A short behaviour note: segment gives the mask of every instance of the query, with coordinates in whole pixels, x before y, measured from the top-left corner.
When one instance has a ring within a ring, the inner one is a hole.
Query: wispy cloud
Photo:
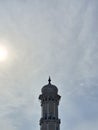
[[[3,44],[9,48],[10,54],[10,60],[2,66],[0,63],[0,128],[3,130],[9,129],[10,130],[33,129],[37,130],[40,129],[38,123],[40,116],[40,103],[38,100],[38,95],[40,94],[40,90],[43,85],[47,83],[48,76],[51,75],[53,84],[57,85],[59,89],[59,92],[62,96],[61,104],[60,109],[61,110],[60,115],[62,119],[62,125],[61,123],[62,130],[68,129],[75,130],[88,130],[92,129],[97,130],[98,127],[96,122],[98,121],[98,114],[97,116],[98,110],[95,108],[98,108],[97,103],[98,93],[97,95],[98,87],[97,89],[98,83],[98,50],[97,52],[98,46],[97,44],[98,40],[98,27],[97,29],[98,18],[97,14],[98,10],[97,6],[98,4],[97,0],[93,1],[89,0],[90,1],[84,0],[80,1],[76,0],[66,0],[34,1],[30,0],[26,1],[18,1],[0,1],[0,43],[4,40]],[[85,113],[88,111],[88,114]]]

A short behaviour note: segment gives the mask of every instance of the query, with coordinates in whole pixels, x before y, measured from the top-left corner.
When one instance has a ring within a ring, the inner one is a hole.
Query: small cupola
[[[58,92],[58,90],[56,86],[52,84],[51,83],[51,78],[49,76],[48,84],[43,87],[42,90],[42,94],[46,94],[44,95],[49,94],[57,94]]]

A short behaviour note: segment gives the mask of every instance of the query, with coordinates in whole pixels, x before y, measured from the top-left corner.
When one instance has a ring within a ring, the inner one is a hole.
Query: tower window
[[[45,114],[45,119],[47,119],[47,114]]]

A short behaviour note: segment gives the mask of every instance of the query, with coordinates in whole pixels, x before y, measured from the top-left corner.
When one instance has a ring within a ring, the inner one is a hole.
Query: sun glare
[[[7,49],[5,47],[1,47],[0,45],[0,62],[5,61],[7,59],[8,53]]]

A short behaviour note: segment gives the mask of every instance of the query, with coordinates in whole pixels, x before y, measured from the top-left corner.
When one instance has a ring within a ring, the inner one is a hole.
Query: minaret
[[[40,121],[40,130],[60,130],[60,119],[58,117],[58,109],[59,101],[61,97],[62,96],[58,95],[58,90],[56,86],[51,84],[51,80],[49,76],[49,83],[42,88],[42,93],[39,97],[39,98],[41,101],[41,105],[42,113]]]

